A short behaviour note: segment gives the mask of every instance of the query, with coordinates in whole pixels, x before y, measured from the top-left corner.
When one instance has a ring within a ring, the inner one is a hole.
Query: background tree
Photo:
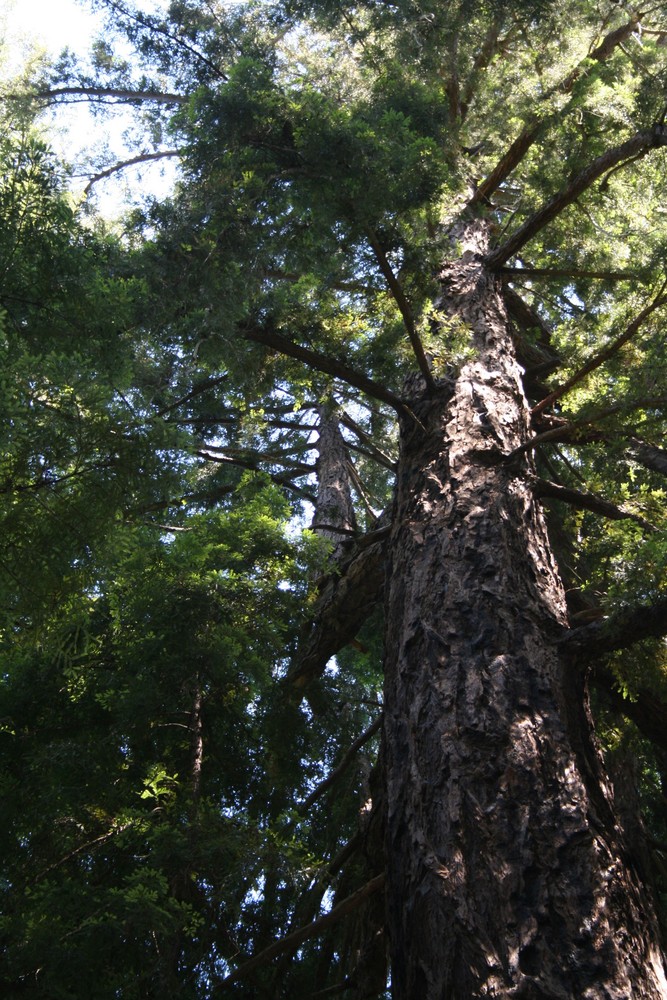
[[[667,995],[659,931],[664,874],[664,471],[664,86],[667,9],[584,3],[283,5],[250,7],[172,3],[164,16],[103,0],[112,25],[135,45],[136,61],[118,61],[107,44],[93,78],[63,64],[33,87],[33,101],[124,101],[147,111],[152,138],[182,152],[182,179],[172,199],[134,212],[119,243],[76,222],[43,161],[30,153],[31,193],[21,188],[21,159],[9,148],[5,237],[19,265],[3,288],[3,306],[41,278],[48,286],[37,307],[12,321],[11,466],[4,495],[16,556],[6,575],[7,645],[3,711],[12,812],[7,831],[5,899],[8,989],[41,995],[114,995],[382,996],[390,974],[394,997]],[[612,790],[591,732],[587,677],[613,783]],[[20,208],[32,199],[50,226],[25,228]],[[24,555],[38,538],[46,571],[31,573]],[[53,258],[71,278],[67,293],[50,281]],[[64,320],[44,329],[44,302]]]

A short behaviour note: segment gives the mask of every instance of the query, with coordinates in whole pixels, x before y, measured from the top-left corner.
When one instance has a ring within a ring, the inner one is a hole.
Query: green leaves
[[[8,804],[0,849],[8,872],[0,888],[8,957],[4,990],[57,997],[201,996],[243,957],[321,912],[356,869],[335,867],[369,797],[376,741],[349,759],[332,789],[305,802],[381,710],[382,615],[375,607],[356,638],[303,693],[285,679],[313,629],[309,620],[336,571],[345,585],[348,555],[373,540],[350,536],[334,550],[305,531],[317,491],[318,413],[325,399],[340,419],[357,522],[381,533],[376,516],[390,505],[396,448],[396,414],[343,377],[356,371],[397,396],[417,366],[406,328],[411,318],[439,378],[455,378],[471,352],[469,327],[445,322],[434,305],[442,263],[461,252],[450,232],[453,220],[482,214],[498,246],[596,158],[657,118],[663,98],[664,29],[657,9],[602,57],[596,47],[631,16],[585,3],[314,3],[234,8],[185,0],[158,14],[103,2],[138,50],[115,56],[109,36],[93,50],[94,74],[78,82],[138,88],[130,103],[165,90],[148,122],[147,142],[171,131],[183,149],[183,172],[171,198],[136,209],[117,239],[97,220],[77,218],[51,151],[27,125],[0,138],[0,415],[3,431],[0,477],[2,668],[0,683],[0,782]],[[648,600],[666,588],[664,486],[660,470],[640,465],[636,440],[660,448],[665,430],[665,347],[659,310],[637,335],[534,418],[539,475],[615,504],[633,517],[613,521],[553,503],[553,535],[574,613],[602,614],[631,599]],[[616,339],[655,295],[663,280],[665,179],[663,152],[611,169],[522,246],[510,279],[525,306],[511,317],[531,367],[524,384],[536,404]],[[297,995],[336,988],[350,972],[343,935],[328,948],[306,945],[295,964],[265,971],[238,995]],[[664,664],[653,643],[642,662],[624,655],[613,665],[618,682],[631,696],[645,680],[658,692]],[[502,179],[476,202],[473,194],[503,162]],[[301,346],[322,370],[276,345]]]

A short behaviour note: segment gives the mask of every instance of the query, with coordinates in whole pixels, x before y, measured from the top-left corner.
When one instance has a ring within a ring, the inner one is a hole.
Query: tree
[[[181,1],[161,15],[99,0],[136,48],[136,64],[97,58],[97,74],[37,81],[33,100],[121,100],[146,109],[182,156],[182,179],[172,199],[134,211],[117,265],[141,288],[127,318],[127,459],[107,492],[142,473],[147,452],[150,486],[109,519],[115,544],[91,555],[95,583],[76,586],[54,610],[38,653],[33,622],[12,619],[14,645],[3,713],[26,736],[11,766],[56,836],[24,802],[7,842],[11,987],[72,997],[85,974],[91,995],[383,996],[406,997],[667,997],[661,935],[665,822],[665,689],[664,338],[665,48],[667,8],[585,3],[297,3],[236,10]],[[90,776],[75,795],[57,769],[40,784],[35,763],[53,746],[55,695],[59,717],[76,719]],[[42,671],[53,687],[37,725],[27,727],[24,691]],[[87,943],[73,976],[45,948],[46,934],[61,947],[73,936]],[[41,867],[28,906],[16,902],[25,865]],[[101,420],[114,416],[115,396],[95,404]],[[59,253],[73,260],[70,236]]]

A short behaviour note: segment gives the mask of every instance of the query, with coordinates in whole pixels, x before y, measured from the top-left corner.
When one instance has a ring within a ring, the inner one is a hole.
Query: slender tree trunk
[[[458,262],[444,266],[440,310],[469,327],[473,354],[453,383],[430,392],[417,381],[410,404],[417,420],[404,419],[387,592],[386,705],[388,915],[394,1000],[459,1000],[486,996],[589,1000],[667,997],[659,935],[650,897],[630,861],[593,739],[582,685],[558,652],[557,639],[566,623],[564,594],[549,546],[544,520],[530,487],[531,465],[526,452],[509,462],[502,459],[526,442],[530,420],[498,281],[484,266],[486,231],[478,221],[457,235],[464,251]]]
[[[349,460],[347,450],[333,405],[323,404],[320,408],[318,479],[317,502],[312,524],[312,530],[335,543],[350,537],[356,530],[356,523],[351,491],[351,481],[348,466]]]

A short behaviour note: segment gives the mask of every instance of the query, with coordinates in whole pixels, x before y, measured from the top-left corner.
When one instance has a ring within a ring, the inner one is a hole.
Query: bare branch
[[[659,638],[667,636],[667,595],[647,604],[621,609],[603,620],[591,623],[569,632],[561,639],[561,646],[594,659],[614,651],[628,648],[647,638]]]
[[[650,469],[663,475],[667,475],[667,451],[637,438],[632,438],[628,453],[630,458]]]
[[[151,153],[143,153],[123,161],[120,161],[112,166],[105,169],[92,176],[89,180],[84,189],[84,196],[89,193],[94,184],[113,175],[129,167],[137,165],[146,162],[155,161],[160,159],[177,157],[181,155],[182,150],[164,150]]]
[[[62,99],[70,97],[82,97],[88,102],[141,104],[146,103],[153,103],[169,105],[182,105],[187,103],[189,97],[179,94],[127,88],[100,87],[81,85],[72,85],[63,87],[42,89],[25,95],[11,95],[24,98],[28,96],[39,100],[54,101],[54,103],[71,103]]]
[[[391,471],[395,471],[396,467],[396,459],[393,459],[378,448],[370,437],[358,423],[347,412],[343,412],[341,416],[341,423],[355,434],[364,444],[367,450],[365,453],[372,455],[377,461]]]

